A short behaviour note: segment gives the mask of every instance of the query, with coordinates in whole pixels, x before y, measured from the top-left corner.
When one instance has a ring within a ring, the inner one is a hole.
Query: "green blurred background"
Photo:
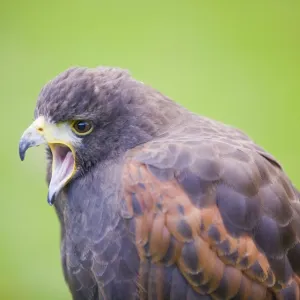
[[[129,69],[136,78],[152,85],[180,103],[195,111],[241,128],[280,160],[296,185],[300,186],[299,120],[300,114],[300,1],[285,0],[235,1],[168,0],[162,1],[123,0],[117,1],[68,1],[62,0],[42,1],[12,1],[0,2],[0,105],[3,129],[0,149],[1,227],[0,261],[0,299],[71,299],[61,272],[59,248],[59,226],[53,209],[47,205],[43,148],[29,151],[25,163],[20,163],[18,156],[18,140],[24,129],[31,123],[37,94],[42,86],[58,73],[73,65],[95,66],[100,65],[120,66]]]

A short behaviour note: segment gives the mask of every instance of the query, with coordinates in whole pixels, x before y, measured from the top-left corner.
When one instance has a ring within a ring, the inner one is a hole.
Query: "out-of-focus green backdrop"
[[[285,0],[231,1],[172,0],[158,1],[125,0],[69,1],[63,0],[41,1],[10,1],[0,2],[0,108],[1,114],[0,169],[1,212],[0,221],[0,299],[45,300],[71,299],[62,276],[59,251],[59,227],[53,208],[47,206],[43,149],[30,150],[25,163],[20,163],[18,156],[18,141],[22,132],[33,119],[33,111],[38,91],[47,81],[66,68],[73,65],[95,66],[100,65],[113,65],[129,69],[136,78],[152,85],[190,109],[241,128],[280,160],[296,185],[300,186],[300,81],[300,1]]]

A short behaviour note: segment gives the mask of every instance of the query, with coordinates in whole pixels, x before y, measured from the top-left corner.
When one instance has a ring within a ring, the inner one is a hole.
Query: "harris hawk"
[[[61,259],[65,278],[74,300],[106,300],[157,299],[165,300],[228,299],[300,299],[299,287],[300,263],[300,215],[299,194],[277,160],[273,156],[257,145],[244,133],[232,127],[191,112],[149,86],[136,80],[124,69],[105,67],[89,68],[75,67],[64,71],[44,86],[39,95],[35,110],[35,120],[23,134],[19,144],[20,159],[24,159],[26,150],[30,147],[45,144],[47,157],[48,203],[54,205],[61,227]]]

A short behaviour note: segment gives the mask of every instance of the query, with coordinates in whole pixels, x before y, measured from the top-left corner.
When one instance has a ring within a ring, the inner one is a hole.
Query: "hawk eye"
[[[77,120],[72,123],[72,130],[78,135],[86,135],[90,133],[92,131],[93,127],[91,122],[83,120]]]

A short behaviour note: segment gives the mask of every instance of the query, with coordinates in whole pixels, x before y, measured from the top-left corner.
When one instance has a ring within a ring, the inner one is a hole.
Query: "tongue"
[[[63,159],[57,159],[55,163],[55,167],[53,171],[52,170],[52,175],[49,187],[48,194],[48,203],[52,205],[55,199],[55,197],[58,193],[64,186],[70,177],[72,173],[74,166],[74,160],[73,155],[71,151],[69,151]]]

